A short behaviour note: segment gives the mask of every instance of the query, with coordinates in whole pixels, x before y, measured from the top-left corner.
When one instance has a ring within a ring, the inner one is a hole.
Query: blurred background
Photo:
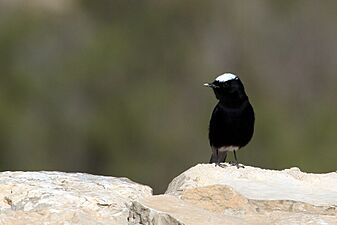
[[[254,136],[250,144],[238,153],[239,161],[244,164],[265,168],[282,169],[296,166],[307,172],[323,172],[336,171],[337,153],[337,1],[295,0],[184,0],[149,0],[145,1],[117,0],[94,1],[90,0],[0,0],[0,170],[45,170],[74,171],[114,176],[125,176],[133,180],[153,187],[155,193],[163,192],[172,178],[192,166],[209,161],[211,150],[208,143],[208,122],[216,100],[212,91],[202,86],[224,72],[233,72],[240,76],[256,112],[256,126]]]

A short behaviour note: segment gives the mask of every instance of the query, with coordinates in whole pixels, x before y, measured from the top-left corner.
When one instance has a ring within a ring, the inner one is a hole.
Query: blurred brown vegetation
[[[237,155],[243,164],[279,169],[299,166],[303,171],[324,172],[336,170],[337,151],[337,1],[296,0],[288,1],[268,0],[156,1],[106,0],[102,1],[50,0],[0,0],[0,170],[49,170],[76,171],[117,176],[126,176],[138,182],[151,185],[157,193],[164,191],[169,181],[188,167],[209,160],[210,154],[207,137],[208,121],[216,101],[211,91],[202,86],[203,82],[211,81],[219,74],[229,71],[238,74],[243,81],[256,113],[256,130],[252,142]]]

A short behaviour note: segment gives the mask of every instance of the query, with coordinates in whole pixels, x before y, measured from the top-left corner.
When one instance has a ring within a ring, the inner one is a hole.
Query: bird
[[[244,86],[238,76],[232,73],[224,73],[216,78],[212,83],[205,83],[204,86],[212,88],[218,101],[212,113],[209,124],[209,141],[212,151],[210,162],[223,167],[221,163],[225,163],[228,152],[233,150],[235,162],[230,162],[230,164],[239,168],[244,166],[240,165],[237,160],[236,151],[248,144],[253,136],[254,130],[255,117],[254,110],[245,91]]]

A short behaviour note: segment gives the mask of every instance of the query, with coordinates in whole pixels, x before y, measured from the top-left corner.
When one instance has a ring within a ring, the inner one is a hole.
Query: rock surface
[[[182,173],[171,182],[165,194],[153,196],[150,187],[133,182],[126,178],[118,178],[77,173],[47,172],[0,172],[0,224],[33,224],[57,225],[62,224],[81,224],[156,225],[259,225],[265,224],[272,225],[306,224],[337,225],[337,173],[317,174],[306,174],[295,168],[279,171],[261,169],[247,166],[239,169],[231,166],[217,167],[210,164],[200,164]]]
[[[0,224],[96,224],[116,224],[121,225],[128,224],[127,219],[131,202],[139,200],[141,198],[153,195],[150,187],[138,184],[126,178],[118,178],[102,176],[97,176],[80,173],[44,172],[1,172],[0,177],[0,216]]]
[[[273,225],[306,224],[320,224],[324,225],[337,224],[337,173],[319,174],[306,174],[295,168],[281,171],[265,170],[248,166],[238,169],[232,166],[218,167],[208,164],[200,164],[181,174],[171,182],[165,195],[147,197],[136,202],[131,205],[129,221],[133,224],[161,225],[174,224],[180,225],[225,224],[246,224],[252,225],[269,224]]]
[[[336,207],[318,207],[299,202],[287,201],[279,200],[275,201],[261,200],[251,200],[242,196],[229,187],[220,185],[214,185],[201,188],[190,189],[179,197],[170,195],[162,195],[149,197],[133,203],[131,207],[129,220],[131,224],[144,225],[203,225],[207,224],[212,225],[260,225],[264,224],[269,225],[280,225],[301,224],[305,225],[309,224],[322,225],[337,224]]]
[[[201,187],[218,184],[231,186],[238,192],[249,199],[270,200],[287,200],[300,201],[316,205],[326,206],[333,205],[337,205],[337,173],[333,172],[324,174],[317,174],[303,173],[297,168],[293,168],[280,171],[276,170],[270,170],[247,166],[244,168],[237,169],[236,167],[227,165],[223,168],[218,166],[216,167],[212,164],[200,164],[191,168],[175,178],[169,185],[166,194],[178,194],[182,191],[189,188]]]

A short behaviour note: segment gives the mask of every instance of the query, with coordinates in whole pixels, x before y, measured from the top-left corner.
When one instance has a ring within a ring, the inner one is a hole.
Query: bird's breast
[[[243,106],[245,107],[232,108],[228,108],[224,107],[219,104],[214,109],[211,119],[209,129],[209,138],[211,146],[220,147],[228,147],[229,151],[236,148],[228,146],[245,146],[250,140],[253,134],[254,126],[254,113],[252,108],[249,103]]]

